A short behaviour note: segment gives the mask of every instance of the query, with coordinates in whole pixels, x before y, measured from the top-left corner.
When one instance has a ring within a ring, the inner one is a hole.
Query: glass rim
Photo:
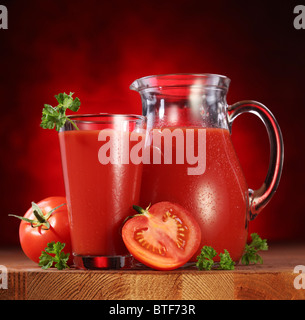
[[[113,122],[115,119],[119,119],[122,121],[136,122],[137,121],[146,121],[146,117],[142,115],[132,114],[120,114],[100,113],[94,113],[90,114],[69,115],[67,117],[77,123],[95,123],[104,124]],[[89,118],[97,118],[98,120],[85,120]],[[103,120],[99,120],[100,119],[105,119]],[[109,118],[108,120],[106,119]]]
[[[179,76],[184,77],[200,77],[204,78],[213,76],[216,77],[228,79],[230,80],[227,76],[219,74],[209,73],[168,73],[164,74],[161,74],[145,76],[138,79],[139,80],[155,77],[154,78],[164,77],[162,78],[169,77]]]
[[[139,91],[159,87],[157,88],[168,87],[180,87],[184,86],[203,87],[207,86],[222,89],[228,89],[231,79],[226,76],[218,74],[210,73],[169,73],[167,74],[151,75],[139,78],[133,81],[129,88],[132,90]],[[186,81],[195,80],[200,79],[205,80],[205,83],[200,84],[192,83],[188,83]],[[157,81],[163,81],[163,83],[152,83],[153,78]],[[176,84],[170,83],[170,84],[165,81],[172,81],[175,80],[178,82]],[[182,82],[185,81],[185,83]]]

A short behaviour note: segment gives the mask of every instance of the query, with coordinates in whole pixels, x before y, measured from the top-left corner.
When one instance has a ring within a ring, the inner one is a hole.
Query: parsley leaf
[[[213,269],[226,270],[234,270],[235,266],[234,262],[230,256],[229,252],[225,248],[223,253],[219,254],[220,259],[218,267],[214,260],[217,255],[215,249],[209,246],[204,246],[201,251],[200,255],[197,256],[197,260],[196,265],[199,270],[209,270]],[[246,244],[243,255],[241,260],[242,264],[248,265],[251,263],[263,263],[263,259],[257,252],[261,250],[264,251],[268,250],[268,245],[266,239],[262,240],[256,232],[251,234],[252,241],[250,244]]]
[[[66,114],[67,109],[68,109],[74,112],[78,111],[81,104],[79,98],[76,97],[75,99],[72,97],[74,93],[70,92],[70,94],[62,93],[54,96],[58,102],[58,106],[54,107],[48,104],[44,104],[44,107],[42,111],[42,115],[41,122],[40,126],[45,129],[54,129],[55,126],[56,131],[59,131],[68,120],[78,131],[78,127],[76,125]]]
[[[199,256],[197,256],[197,260],[196,265],[199,270],[211,270],[213,265],[214,265],[214,261],[213,259],[217,254],[215,250],[215,249],[210,246],[204,246],[201,250],[201,252]]]
[[[225,249],[224,248],[224,253],[221,253],[219,254],[220,258],[219,268],[217,269],[228,270],[234,270],[234,262],[231,258],[229,252]]]
[[[54,262],[55,263],[55,267],[59,270],[61,270],[69,267],[67,264],[68,259],[70,254],[68,253],[66,254],[62,251],[65,246],[65,243],[57,242],[53,241],[49,243],[48,243],[46,249],[45,247],[45,251],[42,251],[41,255],[39,258],[39,264],[42,268],[43,269],[47,269],[53,266]]]
[[[197,260],[196,265],[199,270],[210,270],[214,268],[221,270],[234,270],[234,266],[235,264],[233,260],[231,258],[229,252],[225,249],[224,248],[224,253],[219,253],[220,260],[218,268],[215,266],[217,266],[214,261],[214,259],[217,255],[216,251],[213,247],[209,246],[204,246],[201,251],[201,252],[199,256],[197,256]]]
[[[266,238],[265,240],[261,239],[259,235],[256,233],[252,233],[251,235],[252,241],[250,244],[246,244],[245,248],[244,253],[241,260],[242,264],[248,265],[251,263],[257,264],[258,263],[263,263],[263,259],[262,258],[257,252],[261,250],[264,251],[268,250],[268,246]]]

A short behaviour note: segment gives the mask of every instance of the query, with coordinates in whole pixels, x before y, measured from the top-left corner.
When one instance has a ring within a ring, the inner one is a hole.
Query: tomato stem
[[[135,205],[133,205],[133,209],[139,213],[139,214],[143,214],[148,213],[149,207],[150,209],[151,204],[150,203],[146,209],[143,209],[142,207]]]
[[[35,228],[36,227],[42,227],[42,229],[46,230],[50,229],[50,224],[48,221],[49,218],[53,212],[62,206],[66,204],[65,203],[58,206],[49,211],[46,215],[44,215],[41,209],[36,203],[32,202],[32,210],[34,215],[36,219],[31,219],[15,215],[11,214],[8,215],[11,216],[12,216],[24,221],[25,221],[31,224],[31,227]]]
[[[141,207],[136,205],[133,205],[133,209],[139,213],[139,214],[143,214],[148,210],[145,210]]]
[[[34,214],[39,223],[41,223],[41,224],[46,222],[46,220],[41,211],[40,212],[36,210],[33,210],[33,214]]]
[[[130,219],[136,216],[142,216],[146,214],[146,215],[149,214],[148,209],[150,208],[150,204],[146,209],[143,209],[142,207],[135,205],[133,205],[133,209],[139,213],[131,216],[127,216],[124,220],[121,227],[120,233],[121,235],[121,231],[125,223]]]

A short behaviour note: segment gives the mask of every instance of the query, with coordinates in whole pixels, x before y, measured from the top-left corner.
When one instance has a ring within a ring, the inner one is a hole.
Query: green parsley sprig
[[[248,265],[251,263],[257,264],[258,263],[263,263],[263,259],[262,258],[257,252],[261,250],[264,251],[268,250],[268,246],[266,238],[265,240],[261,239],[259,235],[256,233],[252,233],[251,235],[252,241],[250,244],[246,244],[244,251],[244,253],[241,260],[242,264]]]
[[[39,258],[39,264],[42,268],[43,269],[47,269],[51,267],[55,264],[54,266],[59,270],[62,270],[69,267],[67,264],[70,255],[69,253],[65,254],[62,250],[64,249],[65,245],[65,243],[57,242],[53,241],[49,243],[48,243],[46,249],[45,247],[45,251],[42,251],[41,255]]]
[[[197,255],[197,260],[196,265],[199,270],[209,270],[213,269],[226,270],[233,270],[234,268],[234,262],[231,258],[229,253],[225,248],[224,253],[219,253],[220,261],[218,266],[217,268],[217,264],[214,261],[214,259],[217,255],[217,253],[213,247],[209,246],[204,246],[201,251],[200,255],[198,257]]]
[[[196,257],[197,259],[196,265],[199,270],[209,270],[213,269],[226,270],[234,270],[235,263],[231,258],[229,253],[225,248],[223,253],[219,254],[220,259],[219,264],[215,263],[214,259],[217,255],[216,251],[213,247],[209,246],[204,246],[201,251],[200,255]],[[241,263],[247,265],[251,263],[263,263],[263,259],[258,253],[258,251],[264,251],[268,250],[268,245],[266,239],[261,239],[257,233],[252,233],[251,236],[252,240],[250,244],[246,244],[243,255],[241,259]]]
[[[199,270],[211,270],[214,264],[214,256],[215,258],[217,254],[215,250],[215,249],[210,246],[204,246],[201,250],[201,252],[199,256],[197,256],[197,261],[196,265]]]
[[[217,269],[228,270],[234,270],[234,266],[235,264],[231,257],[230,256],[229,252],[225,249],[224,248],[224,253],[220,253],[219,255],[220,257],[219,268]]]
[[[48,104],[44,104],[44,107],[42,111],[42,119],[40,126],[45,129],[54,129],[54,126],[57,132],[62,128],[67,120],[74,126],[76,130],[79,130],[75,123],[65,114],[68,109],[74,112],[78,111],[81,104],[79,98],[76,97],[75,99],[72,97],[74,93],[70,92],[70,94],[62,93],[54,96],[58,102],[58,104],[55,108]]]

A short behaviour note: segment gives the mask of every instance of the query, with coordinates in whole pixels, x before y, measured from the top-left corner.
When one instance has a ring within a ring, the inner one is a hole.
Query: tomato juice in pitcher
[[[133,82],[131,89],[138,91],[141,95],[143,114],[147,119],[146,148],[150,149],[149,159],[144,160],[141,191],[140,196],[140,206],[145,207],[160,201],[168,201],[180,204],[193,214],[200,226],[201,232],[201,245],[190,261],[195,261],[204,245],[212,246],[218,254],[228,250],[232,259],[237,263],[241,257],[247,240],[249,220],[254,219],[258,213],[268,202],[278,186],[283,162],[283,145],[281,131],[275,119],[268,109],[260,103],[252,101],[239,102],[229,107],[226,102],[226,95],[230,80],[223,76],[207,74],[175,74],[169,75],[151,76],[139,79]],[[231,127],[235,117],[244,112],[253,112],[261,118],[267,129],[271,146],[271,153],[269,169],[266,179],[262,187],[257,191],[249,190],[231,139]],[[191,159],[198,159],[197,163],[193,161],[187,161]],[[173,159],[165,159],[168,154]],[[181,149],[185,156],[180,157]],[[188,134],[194,138],[188,140]],[[160,132],[161,138],[156,133]]]
[[[238,260],[247,238],[248,188],[232,144],[228,130],[216,128],[206,128],[206,168],[204,173],[200,175],[186,175],[189,163],[179,164],[148,164],[144,165],[140,198],[140,203],[144,208],[150,203],[165,201],[177,203],[186,208],[194,215],[201,228],[202,238],[202,244],[212,246],[218,252],[223,252],[223,248],[227,249],[233,259]],[[194,128],[195,145],[197,145],[197,134],[198,128]],[[176,147],[173,143],[173,154],[176,154]],[[201,246],[193,258],[200,254]],[[181,128],[184,133],[186,128]]]

